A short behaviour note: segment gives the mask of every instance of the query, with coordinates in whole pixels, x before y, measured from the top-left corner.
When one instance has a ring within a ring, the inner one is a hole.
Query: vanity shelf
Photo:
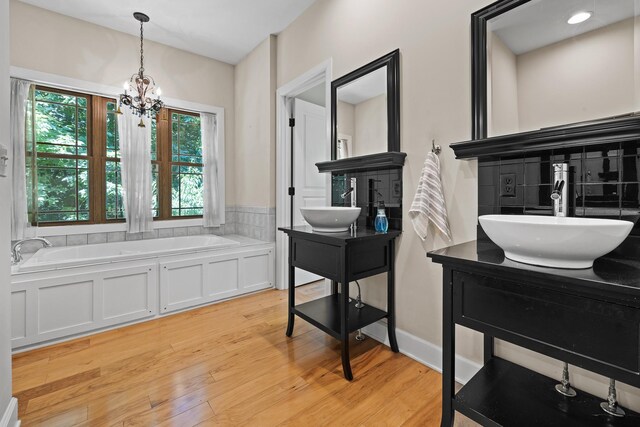
[[[559,426],[568,427],[613,426],[640,426],[640,414],[625,409],[627,415],[623,418],[610,417],[601,410],[600,403],[604,400],[580,390],[575,398],[568,398],[556,393],[554,387],[559,382],[501,358],[494,357],[458,392],[453,400],[453,408],[473,420],[485,426],[518,426],[522,427]]]
[[[401,169],[404,165],[406,153],[402,152],[384,152],[373,154],[353,157],[337,160],[315,163],[320,173],[340,173],[375,170],[396,169]]]
[[[339,295],[335,294],[298,305],[294,307],[294,313],[303,319],[337,339],[341,338],[341,333],[340,329],[341,323],[340,300]],[[351,333],[386,317],[387,317],[387,312],[368,305],[360,309],[355,308],[355,300],[348,304],[348,332]]]

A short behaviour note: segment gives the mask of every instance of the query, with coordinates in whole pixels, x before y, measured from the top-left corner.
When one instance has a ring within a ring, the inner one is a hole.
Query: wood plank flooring
[[[352,343],[352,366],[355,378],[353,382],[347,382],[342,375],[339,343],[302,320],[297,318],[293,339],[285,337],[287,292],[271,290],[230,301],[20,354],[13,356],[14,394],[19,400],[19,414],[23,426],[198,426],[345,425],[436,426],[440,423],[441,375],[371,339]],[[297,289],[299,302],[316,298],[324,293],[324,284],[312,284]]]

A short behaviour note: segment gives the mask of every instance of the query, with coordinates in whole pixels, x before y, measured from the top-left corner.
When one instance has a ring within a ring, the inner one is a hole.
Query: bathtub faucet
[[[51,242],[44,238],[37,237],[33,238],[29,238],[20,240],[13,244],[11,251],[11,261],[12,265],[18,264],[22,259],[21,249],[23,244],[30,241],[38,241],[42,243],[44,247],[52,247]]]

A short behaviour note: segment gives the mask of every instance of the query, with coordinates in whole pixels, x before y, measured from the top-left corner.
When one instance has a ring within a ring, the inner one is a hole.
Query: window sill
[[[50,226],[37,228],[37,236],[45,237],[49,236],[83,234],[100,233],[111,232],[126,231],[126,223],[121,223],[98,224],[76,225]],[[159,229],[185,227],[198,226],[202,226],[203,222],[202,218],[192,218],[188,219],[153,221],[153,229]]]

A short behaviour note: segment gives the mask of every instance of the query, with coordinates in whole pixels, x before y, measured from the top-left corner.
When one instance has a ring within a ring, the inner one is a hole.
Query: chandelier
[[[134,73],[129,80],[124,82],[124,94],[120,95],[118,112],[121,114],[121,105],[129,107],[136,114],[140,117],[139,127],[144,127],[143,116],[150,117],[151,113],[157,114],[165,104],[160,99],[161,93],[161,89],[157,87],[153,78],[149,75],[145,75],[143,45],[144,40],[143,35],[143,24],[151,19],[146,14],[136,11],[133,15],[136,20],[140,22],[140,67],[137,73]]]

